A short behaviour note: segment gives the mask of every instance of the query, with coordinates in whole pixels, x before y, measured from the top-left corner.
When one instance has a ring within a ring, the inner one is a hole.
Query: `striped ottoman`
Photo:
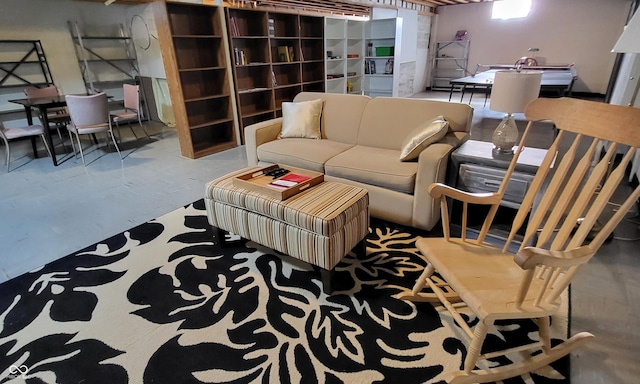
[[[323,279],[330,278],[325,271],[331,271],[342,258],[368,235],[369,222],[368,193],[364,189],[335,182],[323,182],[282,201],[263,194],[234,186],[232,180],[235,176],[247,173],[260,167],[250,167],[226,175],[207,183],[205,197],[208,220],[211,225],[322,268]],[[325,281],[325,291],[330,290]]]

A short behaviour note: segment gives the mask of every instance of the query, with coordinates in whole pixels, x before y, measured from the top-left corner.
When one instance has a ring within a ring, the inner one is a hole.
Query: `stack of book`
[[[307,181],[311,179],[311,177],[297,174],[293,173],[288,173],[288,174],[277,179],[268,184],[279,189],[283,189],[290,188],[299,184]]]
[[[248,61],[246,56],[244,50],[239,50],[238,48],[234,48],[234,54],[235,64],[238,65],[247,65]]]
[[[230,25],[231,35],[235,37],[240,36],[239,28],[238,27],[237,20],[235,16],[231,16],[230,19]]]

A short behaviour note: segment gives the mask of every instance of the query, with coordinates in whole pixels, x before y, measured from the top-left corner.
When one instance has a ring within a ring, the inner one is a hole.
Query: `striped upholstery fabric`
[[[207,184],[205,201],[210,224],[291,256],[329,270],[333,268],[352,248],[368,234],[369,223],[368,194],[364,189],[333,182],[324,182],[283,201],[278,200],[258,193],[233,186],[232,179],[237,175],[249,172],[253,168],[248,168],[226,175]]]

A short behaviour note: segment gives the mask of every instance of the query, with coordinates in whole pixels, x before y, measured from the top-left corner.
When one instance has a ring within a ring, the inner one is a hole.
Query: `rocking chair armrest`
[[[478,204],[491,205],[500,203],[502,197],[496,193],[486,192],[488,193],[473,193],[460,190],[442,183],[434,183],[429,186],[429,193],[435,200],[444,196],[464,202],[472,204]]]
[[[550,250],[534,247],[526,247],[518,252],[514,257],[514,261],[524,270],[530,269],[540,265],[551,267],[569,267],[585,263],[593,256],[594,252],[588,245],[585,245],[568,251]]]

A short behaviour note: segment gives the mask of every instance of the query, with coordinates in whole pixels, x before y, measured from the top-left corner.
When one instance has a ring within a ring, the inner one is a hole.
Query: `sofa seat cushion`
[[[399,161],[400,150],[382,149],[358,145],[343,152],[328,160],[325,165],[325,174],[397,191],[413,195],[418,166],[418,162],[403,162]]]
[[[287,138],[271,141],[260,145],[257,149],[258,159],[262,162],[278,164],[284,164],[324,173],[324,166],[327,160],[347,150],[353,146],[352,144],[346,144],[330,140],[323,139],[319,140],[312,140],[300,138]]]

